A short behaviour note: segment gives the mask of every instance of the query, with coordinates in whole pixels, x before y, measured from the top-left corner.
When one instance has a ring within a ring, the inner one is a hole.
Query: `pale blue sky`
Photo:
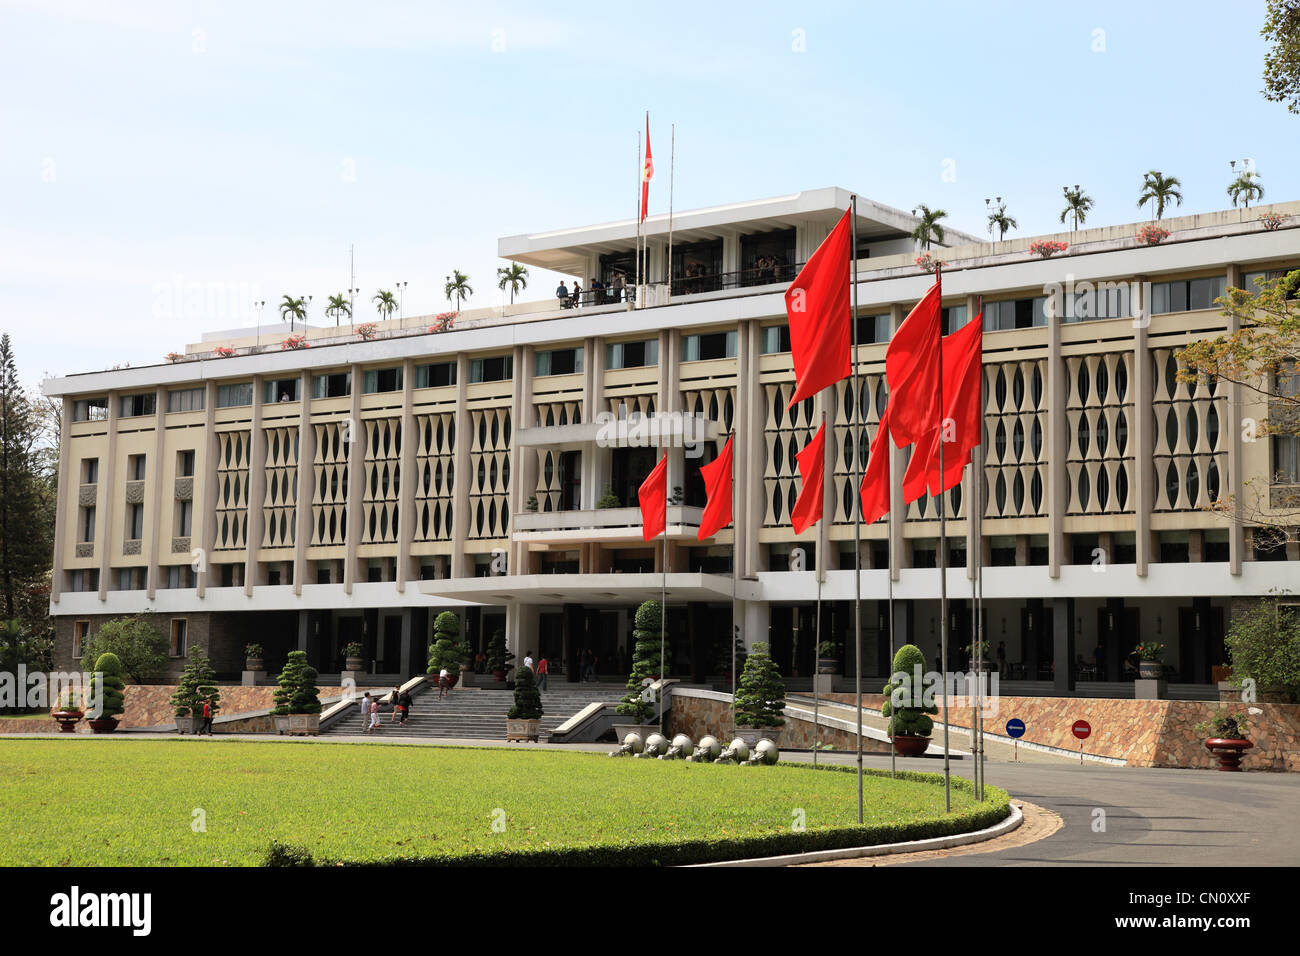
[[[26,381],[120,363],[151,364],[210,330],[252,323],[251,300],[267,299],[264,322],[280,327],[273,305],[281,295],[311,293],[316,323],[326,295],[347,288],[350,243],[364,297],[405,278],[407,315],[444,310],[443,278],[454,266],[468,272],[477,292],[466,307],[498,304],[496,237],[631,217],[635,206],[636,134],[649,108],[657,169],[651,212],[667,209],[669,124],[677,124],[676,206],[679,210],[837,184],[903,209],[922,202],[949,210],[951,226],[984,235],[984,198],[1000,194],[1025,235],[1058,230],[1062,185],[1080,183],[1097,200],[1089,225],[1136,221],[1140,176],[1151,167],[1182,178],[1185,214],[1228,207],[1229,159],[1253,158],[1270,201],[1300,199],[1300,119],[1261,97],[1263,2],[1101,3],[567,3],[115,2],[107,0],[0,1],[0,327],[12,334]],[[524,298],[549,297],[554,277],[537,273]],[[207,301],[186,299],[198,282]]]

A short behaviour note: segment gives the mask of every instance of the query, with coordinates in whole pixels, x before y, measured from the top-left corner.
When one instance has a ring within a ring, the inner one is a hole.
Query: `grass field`
[[[855,828],[856,775],[790,765],[742,767],[610,758],[602,754],[504,749],[220,741],[22,740],[0,739],[0,865],[259,865],[272,839],[307,848],[317,862],[417,859],[432,863],[484,856],[529,857],[530,851],[709,841],[711,857],[743,855],[724,848],[736,841],[790,834],[801,810],[807,837]],[[884,825],[881,839],[857,839],[857,843],[882,842],[893,824],[971,829],[943,815],[943,788],[932,783],[867,777],[865,801],[867,825]],[[953,787],[953,814],[969,813],[978,806],[966,790]]]

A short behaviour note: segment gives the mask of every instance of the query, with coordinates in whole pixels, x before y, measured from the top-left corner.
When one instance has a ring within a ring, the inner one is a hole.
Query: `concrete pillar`
[[[313,520],[313,501],[315,486],[315,432],[311,421],[312,375],[305,369],[300,375],[299,390],[301,413],[298,434],[297,474],[293,571],[293,587],[295,596],[301,596],[304,581],[308,578],[306,552],[312,536]]]
[[[1155,419],[1152,408],[1153,386],[1148,340],[1150,318],[1149,285],[1144,276],[1138,276],[1135,283],[1140,303],[1135,307],[1132,395],[1133,399],[1130,429],[1134,449],[1135,479],[1130,489],[1135,516],[1135,551],[1136,575],[1146,577],[1148,564],[1153,558],[1153,537],[1151,531],[1151,516],[1154,486],[1154,466],[1153,459]]]
[[[265,468],[267,452],[267,443],[262,424],[264,396],[264,378],[256,374],[253,380],[253,402],[250,429],[247,520],[246,551],[243,585],[245,596],[251,598],[255,584],[260,580],[258,558],[265,525],[264,501],[266,493],[266,481]]]
[[[516,360],[512,418],[514,422],[510,451],[512,494],[511,515],[524,513],[528,499],[536,493],[539,467],[536,447],[519,447],[515,439],[520,429],[537,425],[533,418],[533,370],[531,362],[531,346],[516,347]],[[512,543],[508,551],[508,574],[529,574],[529,555],[526,543]],[[590,413],[585,405],[583,411],[584,421]]]
[[[215,423],[215,409],[217,393],[217,382],[210,380],[206,384],[205,405],[205,442],[202,456],[196,455],[195,475],[192,505],[192,528],[198,531],[200,558],[195,584],[197,597],[202,599],[211,580],[212,570],[211,555],[216,533],[216,506],[218,495],[218,468],[219,446]]]
[[[467,403],[467,393],[469,373],[469,358],[464,352],[457,355],[457,386],[455,420],[456,436],[454,454],[454,464],[456,480],[454,487],[452,540],[452,550],[450,558],[450,577],[472,576],[473,570],[467,558],[466,545],[470,509],[469,492],[471,485],[470,477],[471,419]]]
[[[1052,600],[1053,632],[1053,689],[1056,694],[1071,695],[1075,692],[1075,622],[1073,598],[1058,598]]]
[[[398,543],[395,580],[397,593],[404,594],[409,579],[418,577],[418,559],[412,559],[411,550],[415,530],[416,512],[415,496],[420,477],[417,475],[416,454],[419,436],[413,406],[413,395],[415,384],[415,361],[408,358],[403,365],[403,378],[404,388],[401,418],[401,448],[399,468]],[[408,615],[404,613],[403,634],[409,629]],[[515,502],[511,497],[511,514],[515,514]],[[407,660],[404,635],[403,662]],[[517,427],[519,418],[512,416],[512,420]]]
[[[351,368],[351,400],[348,424],[350,441],[348,448],[348,493],[345,505],[346,523],[344,574],[344,594],[351,594],[358,575],[358,547],[363,536],[362,527],[363,498],[365,483],[366,436],[361,416],[361,398],[364,381],[361,366],[354,363]]]
[[[64,495],[65,506],[55,508],[55,524],[50,593],[51,602],[57,604],[60,600],[65,570],[65,558],[64,543],[69,517],[75,520],[79,510],[77,490],[80,486],[79,462],[77,473],[73,469],[73,464],[70,460],[70,433],[74,400],[64,396],[60,410],[60,420],[57,487]],[[207,434],[212,434],[210,425]],[[214,387],[210,383],[209,391]],[[76,481],[72,480],[75,473]]]
[[[400,653],[399,672],[404,679],[408,676],[407,671],[411,659],[413,631],[412,624],[412,607],[403,607],[401,615]]]
[[[740,607],[743,624],[742,637],[746,651],[751,650],[756,642],[770,642],[770,607],[766,602],[758,601],[747,602],[742,600]]]
[[[1244,482],[1242,470],[1243,452],[1241,407],[1243,402],[1242,385],[1230,382],[1225,384],[1228,390],[1225,428],[1228,447],[1227,492],[1237,504],[1230,511],[1228,532],[1230,575],[1239,576],[1242,571],[1242,562],[1247,555],[1241,509]],[[1240,287],[1240,268],[1234,264],[1228,267],[1227,283],[1229,287]],[[1227,320],[1227,331],[1230,336],[1240,331],[1240,321],[1233,316]]]
[[[99,487],[97,491],[97,505],[95,537],[95,545],[99,560],[99,581],[98,598],[101,602],[106,601],[113,545],[112,535],[114,506],[121,483],[118,479],[116,462],[117,436],[120,408],[120,393],[111,390],[108,394],[107,451],[99,470]]]
[[[1047,458],[1046,500],[1048,513],[1048,549],[1049,577],[1059,578],[1061,565],[1067,561],[1063,521],[1068,504],[1066,496],[1066,462],[1069,444],[1069,421],[1066,410],[1066,370],[1061,350],[1062,292],[1058,287],[1048,301],[1048,373],[1046,386],[1048,391]]]
[[[150,524],[150,531],[147,542],[143,543],[146,550],[147,569],[146,574],[146,592],[148,600],[154,600],[159,583],[160,575],[161,530],[164,523],[163,503],[163,482],[165,471],[163,465],[165,450],[165,425],[167,390],[160,386],[155,391],[154,449],[151,463],[145,467],[151,514],[147,516]],[[170,539],[165,552],[170,555]],[[174,493],[167,498],[174,502]]]

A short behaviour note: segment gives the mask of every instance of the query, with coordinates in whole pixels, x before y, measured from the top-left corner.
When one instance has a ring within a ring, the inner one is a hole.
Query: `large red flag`
[[[851,228],[850,213],[846,212],[840,221],[809,259],[785,295],[796,387],[788,407],[811,396],[849,375],[851,338],[849,273]]]
[[[663,457],[639,487],[638,495],[643,521],[643,540],[649,541],[666,532],[667,462],[667,453]]]
[[[653,177],[654,169],[650,144],[650,138],[647,111],[646,118],[646,147],[641,179],[641,196],[640,219],[643,223],[647,216],[649,182]]]
[[[890,431],[894,443],[900,448],[923,439],[937,426],[939,415],[939,381],[938,366],[941,323],[941,290],[937,281],[913,309],[891,338],[886,355],[886,373],[892,410]]]
[[[871,524],[885,514],[890,507],[889,432],[889,417],[890,411],[887,407],[881,418],[877,432],[870,446],[869,458],[860,491],[862,506],[862,521],[866,524]]]
[[[732,503],[733,491],[733,457],[732,440],[730,436],[720,455],[712,462],[701,467],[700,472],[705,484],[707,498],[697,536],[698,541],[712,536],[733,521]]]
[[[971,451],[982,442],[981,378],[982,374],[982,313],[971,322],[944,338],[942,346],[944,419],[941,427],[935,427],[915,448],[904,479],[904,501],[909,502],[928,492],[935,496],[959,484],[963,468],[971,459]],[[939,448],[943,444],[943,475],[939,469]]]
[[[791,517],[794,533],[799,534],[822,518],[824,490],[825,436],[824,421],[813,439],[796,457],[802,481],[802,487],[791,513]]]

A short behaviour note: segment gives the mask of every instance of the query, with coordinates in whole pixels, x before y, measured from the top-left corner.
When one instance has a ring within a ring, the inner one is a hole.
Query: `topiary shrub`
[[[509,661],[513,659],[513,655],[509,653],[506,644],[505,635],[503,629],[497,629],[492,635],[488,643],[486,653],[486,668],[489,673],[505,672]]]
[[[177,717],[201,716],[204,701],[209,702],[214,717],[219,708],[219,691],[215,684],[215,673],[211,668],[209,660],[200,647],[192,645],[189,651],[189,661],[183,671],[176,691],[170,699]]]
[[[929,715],[939,713],[936,704],[923,705],[920,676],[924,673],[925,661],[923,652],[913,644],[903,644],[894,655],[892,679],[883,688],[882,716],[889,719],[888,731],[891,737],[895,735],[928,737],[933,729],[933,721]],[[894,706],[892,700],[894,690],[901,687],[905,693],[903,699],[915,702],[918,706]],[[906,675],[905,679],[900,679],[899,675]]]
[[[436,677],[445,666],[453,682],[459,677],[461,661],[465,655],[465,649],[458,640],[460,632],[460,620],[454,612],[446,611],[437,616],[434,627],[435,631],[434,642],[429,648],[427,673]]]
[[[278,679],[279,687],[273,695],[275,705],[269,713],[278,717],[293,714],[319,714],[322,708],[319,699],[319,689],[315,683],[318,676],[317,670],[309,665],[305,651],[296,650],[290,652],[285,666]]]
[[[539,720],[543,713],[541,698],[532,669],[528,667],[521,667],[515,676],[514,706],[508,711],[507,718],[525,720]]]
[[[784,725],[785,688],[778,669],[768,653],[769,645],[765,642],[755,642],[739,680],[735,700],[735,721],[737,725],[751,727],[778,727]]]
[[[90,701],[93,707],[97,701],[99,705],[98,719],[117,717],[124,712],[124,693],[125,683],[122,677],[123,667],[117,655],[109,651],[100,655],[96,661],[90,685]]]
[[[654,713],[654,701],[642,698],[647,679],[651,681],[657,680],[666,669],[666,662],[660,659],[662,610],[659,601],[650,600],[643,603],[636,612],[633,633],[634,641],[633,666],[626,685],[627,692],[615,709],[619,715],[631,717],[637,723],[647,723]]]
[[[606,484],[602,496],[597,500],[596,508],[604,510],[617,508],[621,507],[621,501],[614,493],[611,485]]]

